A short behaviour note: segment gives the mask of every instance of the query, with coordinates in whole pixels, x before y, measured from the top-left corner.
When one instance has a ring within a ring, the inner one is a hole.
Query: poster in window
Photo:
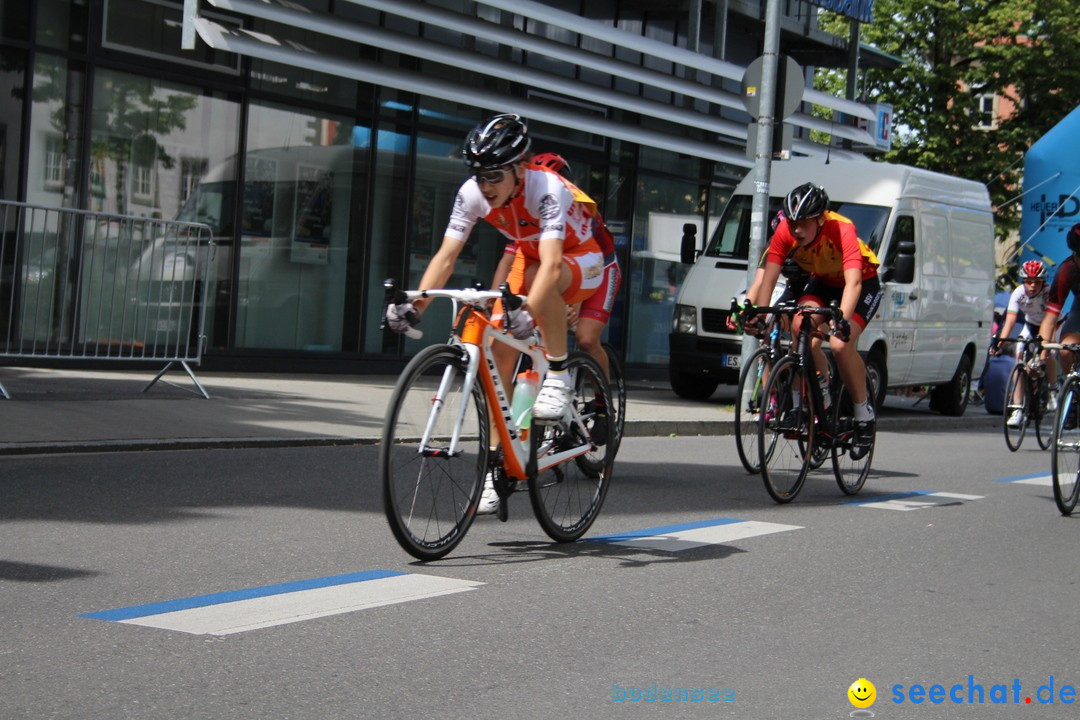
[[[274,192],[277,164],[275,160],[249,155],[246,159],[241,231],[243,243],[243,254],[247,257],[269,255],[273,228],[274,206]]]
[[[318,166],[297,163],[295,217],[290,258],[293,262],[315,264],[327,264],[329,259],[329,245],[331,225],[332,195],[332,173]]]

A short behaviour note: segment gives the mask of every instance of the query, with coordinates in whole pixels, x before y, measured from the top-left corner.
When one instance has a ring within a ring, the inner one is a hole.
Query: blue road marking
[[[84,614],[79,617],[111,621],[119,621],[251,599],[379,579],[409,574],[404,572],[383,570],[372,570],[327,577],[210,594]]]

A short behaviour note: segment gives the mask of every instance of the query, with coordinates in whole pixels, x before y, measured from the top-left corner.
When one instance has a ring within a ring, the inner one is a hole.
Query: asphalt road
[[[1068,688],[1080,688],[1080,643],[1075,632],[1080,521],[1059,517],[1048,486],[1000,481],[1049,472],[1049,457],[1029,439],[1019,453],[1008,453],[999,430],[931,433],[880,432],[874,473],[855,505],[845,501],[830,475],[816,473],[792,505],[773,505],[757,478],[742,473],[731,437],[628,438],[620,453],[615,483],[590,538],[668,525],[663,550],[642,541],[551,545],[531,517],[526,497],[513,497],[510,523],[481,517],[452,556],[435,564],[416,564],[394,543],[379,509],[374,447],[326,447],[0,457],[0,614],[6,622],[0,653],[0,718],[482,718],[627,717],[842,718],[856,710],[845,695],[851,682],[866,677],[878,690],[871,712],[882,718],[1076,718]],[[468,590],[222,635],[197,634],[84,616],[105,611],[372,570],[468,582]],[[747,527],[760,534],[693,545],[686,537],[690,524],[709,534]],[[687,700],[648,699],[677,689],[685,687]]]

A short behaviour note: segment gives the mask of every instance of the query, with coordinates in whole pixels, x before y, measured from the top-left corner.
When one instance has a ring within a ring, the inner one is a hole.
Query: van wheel
[[[935,387],[931,393],[930,404],[931,409],[937,410],[944,415],[958,417],[964,415],[968,402],[972,377],[972,363],[970,357],[964,355],[951,382],[941,386]]]
[[[669,368],[669,381],[674,392],[681,397],[694,400],[707,400],[715,391],[720,381],[707,378],[677,372]]]
[[[873,391],[874,407],[879,408],[883,406],[887,385],[887,369],[884,355],[879,350],[871,350],[864,358],[867,377]]]

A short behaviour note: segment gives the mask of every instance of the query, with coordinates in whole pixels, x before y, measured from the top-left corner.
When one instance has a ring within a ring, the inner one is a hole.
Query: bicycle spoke
[[[814,446],[814,434],[812,396],[805,391],[805,374],[794,357],[783,358],[774,366],[764,390],[765,398],[776,398],[777,405],[775,413],[759,424],[759,456],[762,478],[766,489],[776,502],[783,503],[789,502],[797,496],[809,470],[810,456],[804,449]]]
[[[1070,515],[1075,507],[1080,489],[1080,432],[1080,388],[1075,377],[1070,376],[1060,394],[1059,405],[1051,453],[1051,465],[1055,503],[1062,514]]]

